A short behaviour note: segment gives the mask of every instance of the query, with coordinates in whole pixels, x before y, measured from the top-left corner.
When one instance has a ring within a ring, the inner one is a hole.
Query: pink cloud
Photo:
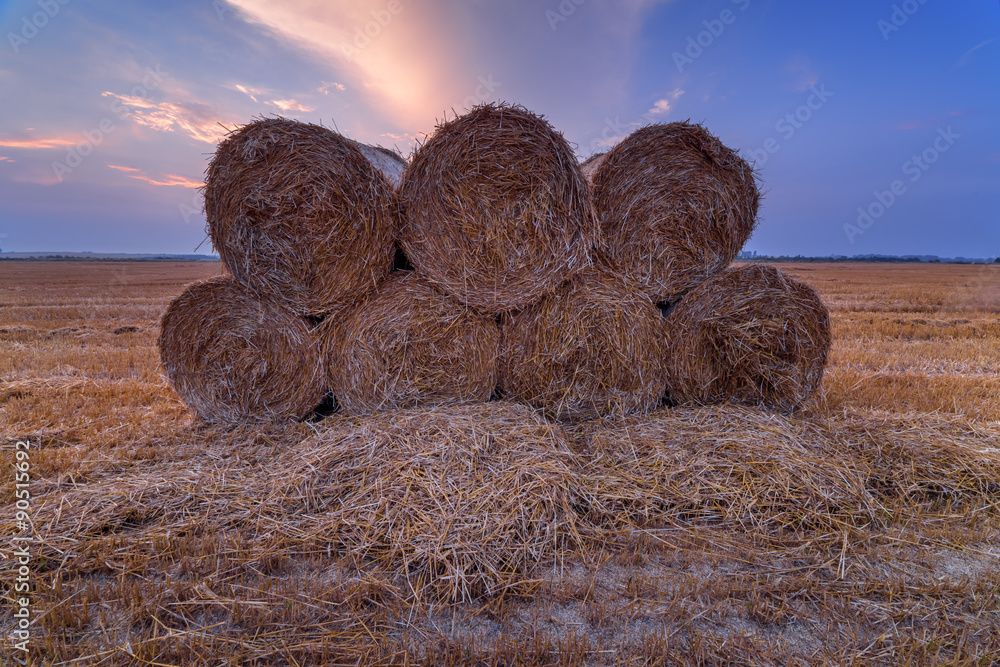
[[[46,149],[70,147],[78,143],[76,140],[70,139],[53,137],[53,138],[24,139],[14,138],[0,138],[0,146],[11,148],[28,149]]]
[[[125,173],[128,177],[148,183],[155,186],[180,186],[192,188],[198,188],[204,185],[202,181],[175,174],[167,174],[160,178],[152,178],[146,174],[143,170],[131,167],[109,164],[108,167]]]
[[[274,106],[284,112],[301,112],[306,113],[315,111],[315,107],[310,107],[305,105],[294,99],[288,99],[286,100],[274,100],[266,102],[266,103]]]
[[[220,120],[207,105],[196,103],[179,104],[170,102],[155,102],[146,98],[121,95],[106,91],[102,94],[116,99],[125,113],[138,124],[158,131],[184,134],[196,140],[208,143],[217,143],[229,132],[221,124]]]

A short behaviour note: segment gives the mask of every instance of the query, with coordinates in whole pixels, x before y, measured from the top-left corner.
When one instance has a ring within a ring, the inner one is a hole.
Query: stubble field
[[[156,344],[159,316],[183,285],[221,272],[214,263],[0,262],[0,506],[3,655],[14,656],[16,562],[10,537],[17,533],[14,474],[17,441],[29,442],[32,532],[30,657],[34,664],[134,665],[479,664],[998,664],[1000,648],[1000,266],[833,264],[779,265],[820,290],[833,315],[833,351],[820,396],[794,416],[735,407],[671,408],[651,418],[567,425],[566,432],[579,453],[610,433],[631,433],[629,443],[673,440],[693,453],[681,470],[658,470],[660,488],[684,501],[646,505],[595,491],[579,512],[576,536],[511,588],[452,604],[414,589],[412,578],[332,548],[295,477],[300,443],[318,430],[350,427],[345,418],[262,428],[208,426],[197,423],[160,374]],[[589,489],[622,488],[630,473],[605,479],[581,463],[581,485]]]

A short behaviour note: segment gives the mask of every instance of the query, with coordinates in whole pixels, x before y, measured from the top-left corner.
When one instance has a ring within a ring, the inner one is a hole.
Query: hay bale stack
[[[468,402],[485,402],[491,398],[497,383],[497,360],[499,352],[499,330],[495,319],[478,314],[442,294],[413,272],[396,272],[371,297],[341,318],[333,317],[324,332],[324,349],[332,388],[342,408],[351,415],[386,409]]]
[[[666,383],[662,361],[666,352],[663,325],[658,309],[639,287],[611,274],[592,267],[579,275],[555,294],[524,310],[503,318],[500,384],[506,398],[525,402],[559,418],[581,418],[650,410],[661,404]]]
[[[228,277],[217,277],[190,286],[170,304],[162,319],[159,346],[161,362],[172,385],[187,405],[206,421],[239,422],[277,421],[307,417],[319,405],[326,393],[322,359],[308,322],[271,298],[257,298]]]
[[[732,261],[749,238],[755,226],[760,197],[752,167],[701,126],[682,122],[642,127],[606,153],[592,177],[592,195],[601,224],[607,258],[615,270],[638,281],[656,302],[672,302]]]
[[[404,575],[408,585],[400,586],[420,597],[467,601],[481,595],[513,592],[528,579],[535,562],[552,555],[576,533],[573,508],[576,491],[570,448],[561,427],[549,423],[524,406],[496,402],[484,404],[395,411],[356,419],[343,418],[301,445],[290,470],[280,471],[276,478],[300,481],[291,494],[305,504],[297,514],[318,519],[307,530],[319,549],[331,542],[358,559],[370,559],[393,576]]]
[[[818,387],[821,381],[831,343],[829,312],[814,289],[767,265],[749,265],[727,269],[696,288],[680,302],[666,320],[668,348],[667,363],[667,393],[677,403],[710,403],[730,402],[791,410],[802,404]]]
[[[465,305],[490,315],[527,306],[558,287],[574,270],[588,262],[588,252],[596,242],[597,226],[587,186],[573,153],[565,139],[544,120],[522,107],[486,104],[444,124],[414,153],[399,190],[405,214],[401,240],[403,249],[420,274]]]
[[[586,423],[578,429],[585,460],[580,470],[590,519],[605,526],[675,526],[702,523],[732,525],[756,529],[838,528],[871,522],[877,507],[866,490],[869,469],[818,426],[747,408],[722,406],[705,408],[679,408],[640,417]]]
[[[207,172],[205,202],[209,236],[223,263],[237,281],[258,293],[267,293],[283,300],[298,313],[318,316],[351,302],[374,288],[391,270],[398,224],[398,212],[391,185],[351,141],[326,128],[281,118],[257,120],[231,133],[219,146]]]
[[[393,188],[397,188],[407,167],[407,161],[400,155],[394,151],[381,146],[376,146],[353,142],[363,155],[368,159],[371,164],[383,174]]]

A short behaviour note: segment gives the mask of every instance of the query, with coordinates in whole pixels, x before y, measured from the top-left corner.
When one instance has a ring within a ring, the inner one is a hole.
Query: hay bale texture
[[[439,126],[431,137],[414,153],[399,190],[405,214],[400,244],[419,273],[460,302],[489,315],[528,306],[563,283],[574,270],[586,264],[597,237],[597,226],[588,189],[573,153],[565,139],[542,118],[521,107],[486,104]]]
[[[506,316],[502,319],[501,387],[506,397],[525,402],[557,417],[582,418],[650,410],[661,404],[666,383],[663,366],[666,350],[662,319],[656,306],[637,286],[607,272],[591,267],[577,276],[560,290],[521,312]]]
[[[636,131],[601,157],[591,179],[593,198],[602,229],[605,256],[615,270],[639,282],[656,302],[672,302],[716,272],[728,266],[748,240],[756,224],[760,197],[752,167],[702,126],[683,122],[647,126]]]
[[[607,152],[601,152],[593,155],[580,164],[581,171],[588,183],[592,183],[594,175],[603,162]]]
[[[265,422],[307,417],[319,405],[326,393],[321,354],[308,322],[271,298],[257,298],[227,276],[213,278],[190,286],[170,304],[162,319],[159,347],[162,364],[173,387],[189,407],[205,420],[215,422]]]
[[[321,315],[351,302],[373,289],[391,271],[398,225],[398,210],[390,183],[353,142],[324,127],[281,118],[259,119],[231,133],[219,146],[207,171],[205,202],[209,236],[222,261],[238,282],[259,293],[268,293],[287,302],[290,308],[302,314]]]
[[[668,395],[674,402],[707,404],[726,402],[765,406],[781,410],[792,410],[801,404],[820,386],[831,343],[829,312],[814,289],[768,265],[748,265],[727,269],[693,290],[676,307],[666,320],[668,352],[666,359]]]
[[[490,399],[497,384],[497,362],[499,351],[499,328],[494,318],[478,314],[439,292],[426,280],[411,271],[395,273],[370,297],[343,317],[331,317],[323,333],[325,354],[332,388],[340,404],[347,413],[356,414],[385,409],[469,402],[484,402]]]
[[[407,166],[407,161],[400,155],[394,151],[384,147],[352,142],[376,169],[380,171],[394,188],[398,187]]]
[[[523,584],[537,562],[553,554],[576,535],[573,504],[577,492],[570,448],[564,432],[526,407],[502,402],[396,411],[359,418],[344,418],[300,445],[290,468],[279,471],[278,478],[299,481],[288,495],[303,499],[305,506],[295,514],[315,518],[308,532],[345,550],[348,555],[380,565],[393,576],[405,575],[408,585],[403,588],[421,597],[466,601]]]

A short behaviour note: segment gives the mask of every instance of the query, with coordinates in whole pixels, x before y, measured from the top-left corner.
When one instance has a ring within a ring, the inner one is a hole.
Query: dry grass
[[[288,310],[276,300],[251,294],[226,275],[191,285],[171,303],[163,317],[158,344],[162,365],[174,389],[199,416],[208,421],[259,422],[304,418],[311,415],[326,394],[326,377],[318,339],[306,319]]]
[[[284,300],[290,308],[304,315],[321,315],[347,305],[374,288],[391,271],[398,228],[398,211],[391,184],[358,148],[358,144],[322,126],[280,118],[257,120],[231,132],[219,145],[206,173],[205,206],[209,235],[225,266],[239,282],[255,292]]]
[[[402,572],[408,589],[418,598],[468,601],[486,595],[520,592],[531,586],[534,566],[573,538],[575,532],[572,506],[578,493],[568,442],[560,427],[549,423],[524,406],[497,402],[486,404],[400,411],[353,421],[340,420],[301,444],[291,465],[277,466],[276,478],[287,484],[294,504],[289,509],[298,522],[311,520],[310,531],[348,553],[363,568],[368,561],[384,569],[388,576]]]
[[[637,281],[656,302],[672,302],[733,261],[756,227],[760,196],[752,167],[703,127],[683,121],[642,127],[590,164],[594,170],[590,179],[595,207],[601,223],[605,258],[615,270]]]
[[[504,317],[501,324],[502,340],[500,386],[505,396],[534,406],[557,418],[573,419],[648,411],[660,406],[666,384],[662,363],[667,351],[661,316],[655,305],[637,286],[609,273],[592,267],[583,271],[561,289],[522,311]]]
[[[184,284],[219,273],[217,264],[0,263],[0,469],[11,470],[14,440],[30,438],[34,529],[32,662],[39,665],[286,665],[331,664],[523,665],[527,664],[986,665],[1000,660],[1000,390],[996,293],[1000,270],[954,266],[799,265],[786,271],[815,285],[831,308],[834,340],[820,398],[792,416],[739,407],[682,408],[610,421],[583,423],[565,432],[526,414],[517,426],[569,447],[579,468],[574,494],[579,545],[565,544],[539,562],[526,561],[522,583],[467,602],[441,603],[449,582],[397,567],[400,560],[353,557],[331,537],[328,512],[303,509],[333,489],[330,462],[338,443],[357,474],[367,453],[349,445],[357,423],[392,419],[389,415],[259,427],[199,426],[160,375],[156,353],[157,320]],[[438,426],[420,439],[401,435],[400,460],[445,438],[487,446],[470,428],[475,419],[420,421]],[[0,487],[0,531],[13,532],[13,487],[10,476]],[[0,651],[9,656],[10,599],[0,610]],[[615,499],[612,477],[637,485],[639,495]],[[382,482],[430,490],[433,476]],[[442,470],[440,460],[418,458],[409,470]],[[387,507],[371,521],[407,516],[406,507]],[[680,455],[687,473],[673,478],[669,459]],[[12,582],[11,560],[0,558],[0,579]],[[656,488],[637,473],[649,461]],[[631,446],[654,456],[629,458]],[[856,385],[876,374],[887,382]]]
[[[726,269],[692,290],[667,316],[667,392],[673,402],[707,404],[729,402],[791,410],[805,402],[820,385],[827,362],[831,341],[829,312],[814,289],[771,266],[754,264]]]
[[[413,272],[397,272],[381,285],[376,293],[346,314],[329,318],[324,327],[325,351],[331,386],[339,404],[349,415],[379,410],[455,403],[488,401],[496,388],[500,333],[495,319],[480,315],[438,292],[427,282]]]
[[[405,213],[401,242],[407,256],[421,275],[464,304],[489,315],[525,307],[562,284],[572,272],[589,262],[589,250],[597,244],[597,225],[588,189],[568,142],[542,118],[519,106],[486,104],[441,125],[413,155],[399,190]]]

